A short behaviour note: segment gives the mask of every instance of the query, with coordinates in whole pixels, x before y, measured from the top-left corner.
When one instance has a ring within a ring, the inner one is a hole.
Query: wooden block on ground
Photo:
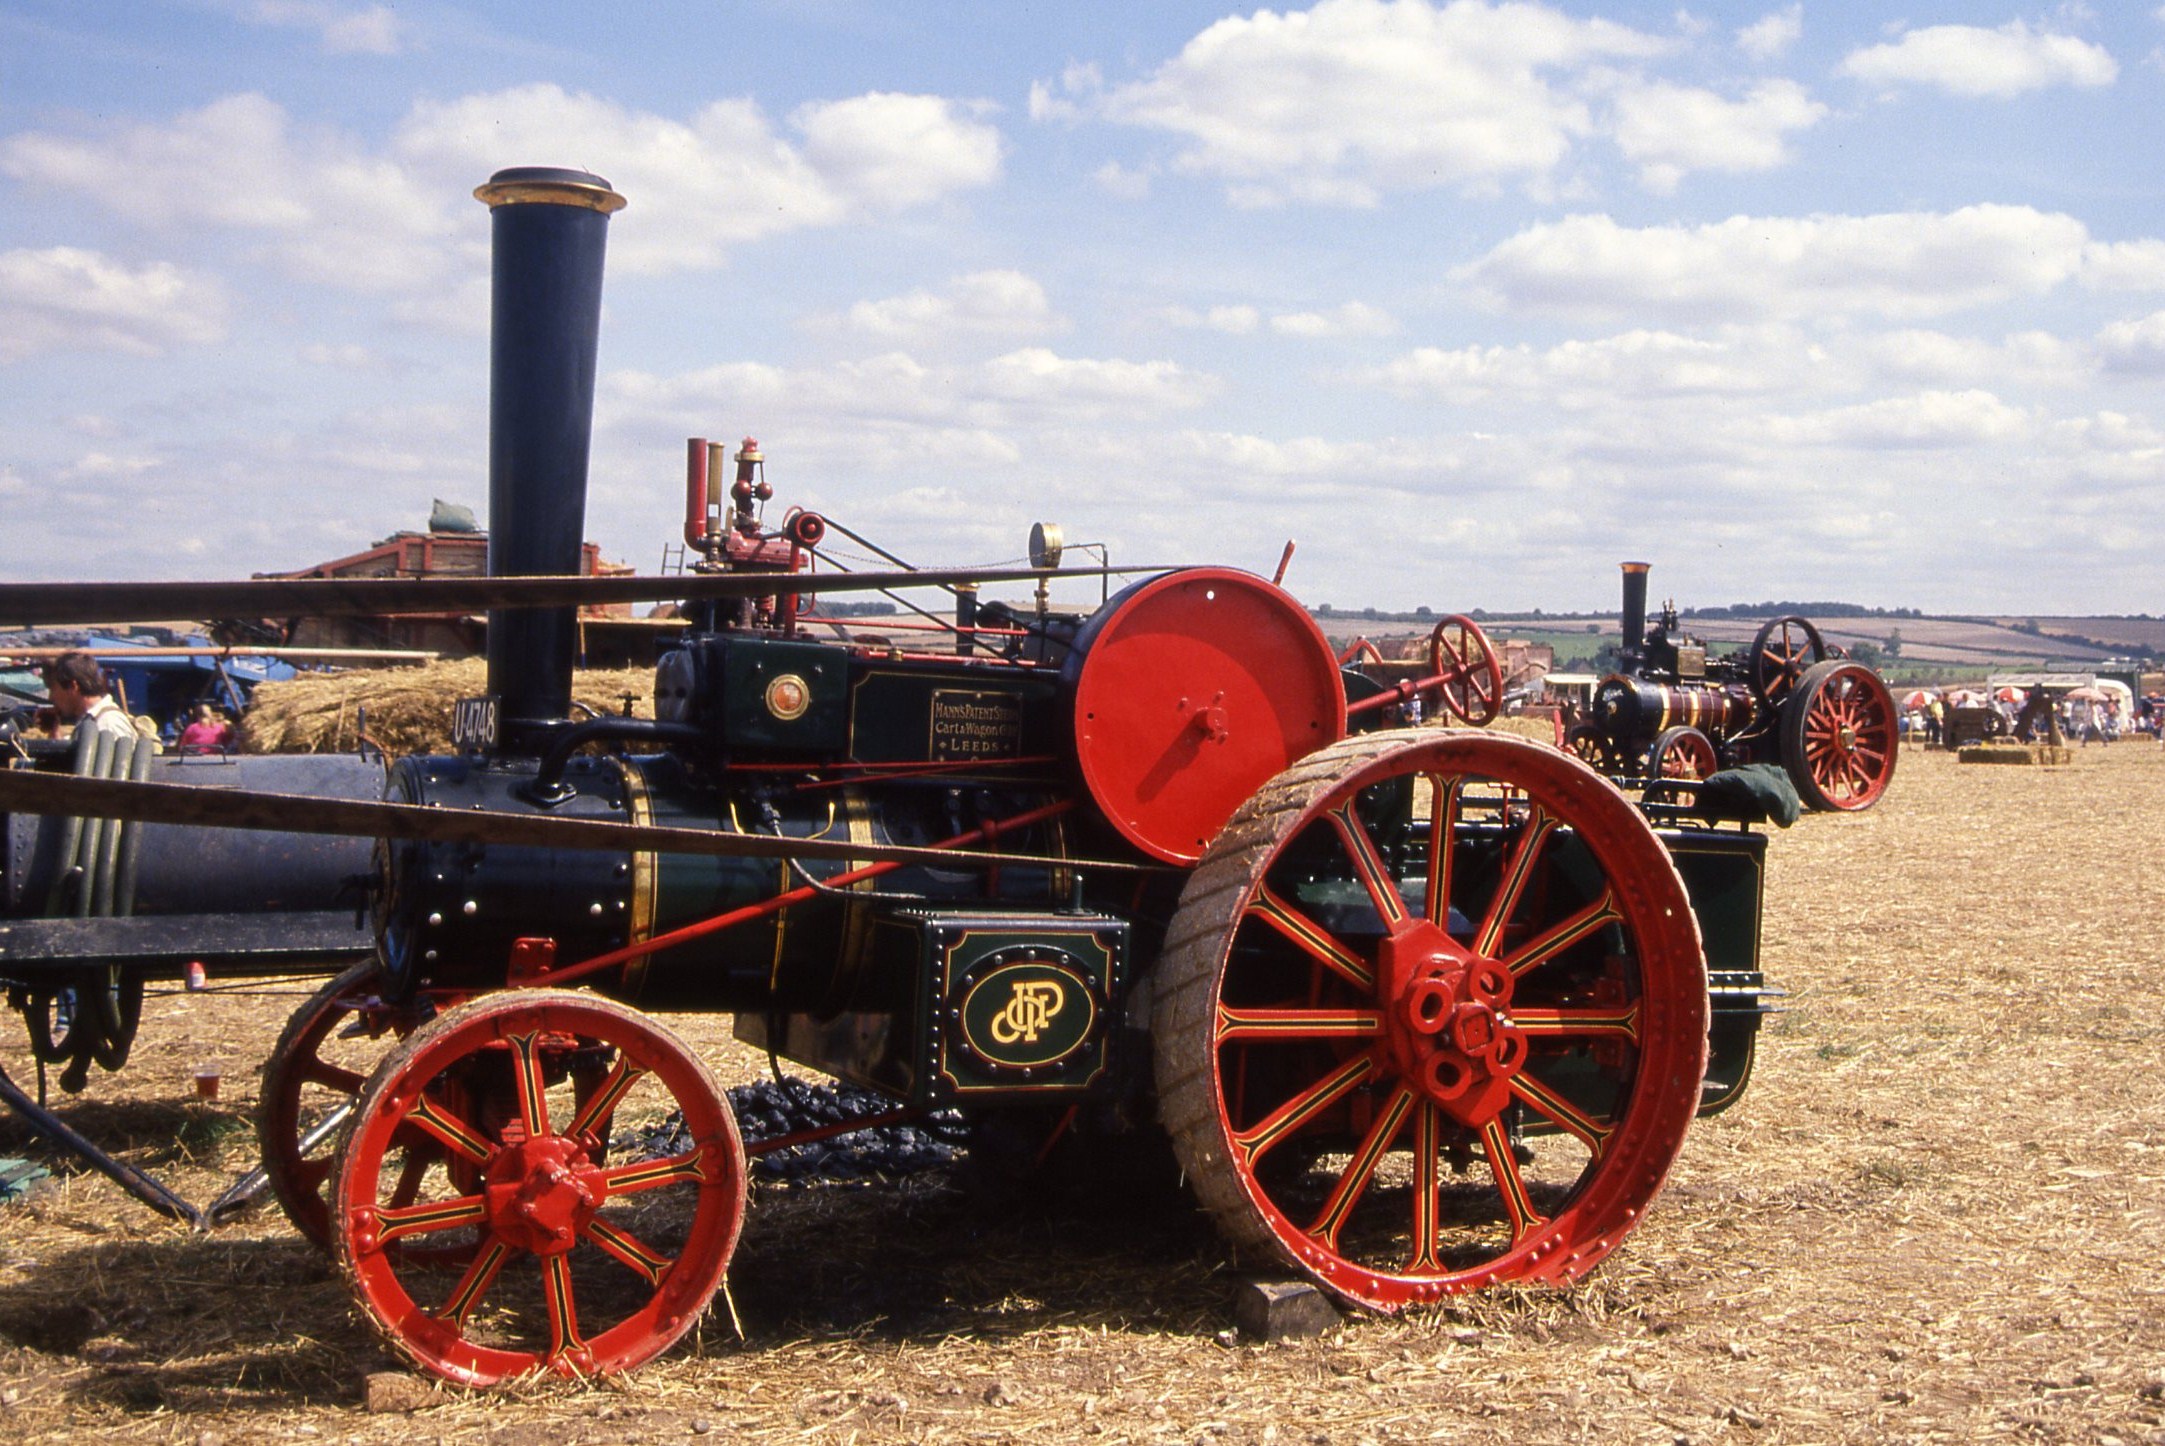
[[[1311,1282],[1295,1280],[1248,1280],[1237,1288],[1235,1302],[1235,1322],[1243,1338],[1265,1341],[1312,1338],[1341,1323],[1341,1317],[1328,1298]]]

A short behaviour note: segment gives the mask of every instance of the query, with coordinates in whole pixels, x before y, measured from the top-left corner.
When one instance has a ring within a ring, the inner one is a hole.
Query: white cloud
[[[1045,85],[1033,91],[1032,114],[1045,119],[1091,114],[1122,124],[1167,131],[1186,142],[1173,164],[1183,171],[1222,178],[1235,204],[1373,205],[1385,190],[1447,186],[1480,192],[1506,181],[1539,182],[1563,162],[1573,142],[1594,129],[1588,108],[1566,83],[1586,67],[1659,55],[1672,43],[1607,21],[1578,20],[1540,4],[1456,0],[1440,7],[1425,0],[1324,0],[1305,12],[1264,11],[1216,21],[1143,81],[1104,88],[1095,71],[1070,69],[1057,96]]]
[[[215,342],[225,336],[226,297],[216,283],[163,262],[132,269],[95,252],[69,247],[0,251],[0,363],[14,362],[42,352],[86,348],[153,356],[177,346]]]
[[[2107,367],[2116,372],[2149,375],[2165,374],[2165,310],[2140,318],[2116,322],[2103,329],[2098,338],[2099,347]]]
[[[569,156],[610,180],[632,203],[612,222],[611,259],[633,272],[657,273],[717,266],[733,245],[801,228],[826,226],[915,206],[998,178],[1001,144],[997,130],[975,118],[971,107],[944,98],[880,93],[803,106],[791,114],[791,125],[805,138],[799,147],[779,137],[759,107],[748,99],[717,100],[684,123],[546,83],[438,104],[418,103],[400,128],[395,147],[402,157],[445,178],[483,176],[508,154]]]
[[[1996,29],[1946,24],[1907,31],[1896,41],[1857,49],[1842,60],[1836,72],[1884,87],[1915,85],[1937,88],[1959,96],[2005,99],[2025,92],[2057,85],[2093,87],[2111,84],[2118,74],[2116,62],[2104,48],[2071,35],[2033,29],[2018,19]]]
[[[1070,97],[1095,93],[1103,88],[1102,74],[1094,64],[1070,63],[1063,71],[1057,93],[1050,83],[1040,80],[1031,84],[1028,101],[1028,115],[1034,121],[1076,121],[1085,118],[1084,108]]]
[[[603,377],[598,406],[624,424],[656,423],[698,429],[705,414],[761,415],[795,432],[861,425],[987,430],[1096,421],[1110,409],[1134,416],[1191,409],[1219,390],[1219,379],[1164,361],[1074,358],[1033,346],[987,360],[954,363],[928,362],[901,351],[822,366],[787,368],[750,362],[730,363],[670,377],[626,370]]]
[[[1906,397],[1895,397],[1793,417],[1768,417],[1763,424],[1767,440],[1775,445],[1886,449],[1947,449],[2009,443],[2035,430],[2036,418],[2023,409],[2007,405],[1989,391],[1974,389],[1960,392],[1932,391]]]
[[[1055,404],[1070,412],[1093,414],[1106,407],[1152,411],[1184,409],[1200,404],[1218,388],[1214,378],[1187,370],[1170,361],[1136,362],[1062,357],[1045,348],[1026,348],[989,361],[982,371],[987,392],[1004,400],[1033,404]]]
[[[1279,334],[1308,339],[1347,337],[1377,337],[1390,335],[1398,331],[1398,323],[1389,313],[1355,300],[1326,311],[1307,311],[1275,315],[1270,320],[1271,329]]]
[[[404,28],[391,7],[380,4],[354,9],[318,0],[253,0],[240,8],[242,18],[272,26],[313,30],[326,54],[394,55],[407,48]]]
[[[1015,270],[993,270],[955,277],[940,291],[921,289],[899,296],[857,303],[847,314],[847,323],[853,330],[885,338],[938,339],[951,336],[1035,336],[1067,330],[1069,322],[1054,312],[1040,282]]]
[[[258,94],[231,95],[161,123],[113,127],[89,136],[26,132],[0,140],[0,172],[20,182],[79,193],[133,223],[164,234],[212,226],[257,235],[266,253],[285,269],[309,279],[361,291],[429,286],[442,277],[452,230],[442,194],[417,184],[406,169],[334,134],[296,131],[283,108]]]
[[[2146,239],[2131,242],[2094,243],[2085,249],[2082,279],[2086,286],[2105,291],[2165,290],[2165,240]]]
[[[1828,109],[1792,80],[1770,80],[1757,85],[1741,101],[1731,101],[1711,91],[1656,82],[1625,85],[1614,100],[1615,140],[1623,155],[1640,165],[1642,182],[1657,193],[1671,193],[1685,173],[1693,171],[1749,172],[1772,169],[1789,158],[1783,139],[1788,132],[1809,128],[1826,115]]]
[[[1103,191],[1117,199],[1128,201],[1139,201],[1149,198],[1153,178],[1148,171],[1126,168],[1116,161],[1108,161],[1093,174],[1093,179]]]
[[[164,233],[220,226],[256,236],[263,255],[291,274],[349,290],[435,294],[485,246],[467,214],[469,190],[509,156],[568,156],[610,178],[633,202],[612,224],[611,259],[631,271],[658,272],[720,265],[733,245],[794,229],[827,226],[920,205],[998,177],[1001,138],[966,105],[937,97],[877,94],[803,106],[790,117],[802,144],[785,141],[751,100],[717,100],[684,122],[539,84],[446,102],[419,102],[407,113],[387,150],[375,153],[346,135],[294,126],[283,107],[259,94],[232,95],[163,122],[112,127],[90,134],[27,132],[0,139],[0,173],[24,183],[79,193],[136,224]],[[233,184],[203,184],[204,175],[246,178]]]
[[[999,176],[1002,144],[997,130],[971,117],[973,108],[938,96],[874,93],[837,101],[808,104],[792,113],[792,124],[804,137],[803,153],[813,170],[846,207],[897,211],[930,202],[960,190],[989,184]]]
[[[1528,345],[1416,349],[1381,366],[1358,373],[1354,379],[1403,397],[1432,398],[1468,405],[1506,396],[1532,405],[1583,411],[1657,399],[1757,394],[1800,387],[1815,360],[1809,346],[1784,327],[1769,331],[1706,338],[1642,329],[1591,340],[1573,340],[1542,349]]]
[[[1753,59],[1763,61],[1775,58],[1792,46],[1802,36],[1802,4],[1797,3],[1769,14],[1736,32],[1736,42],[1739,49]]]
[[[59,476],[69,481],[92,481],[135,476],[163,465],[164,459],[154,456],[115,456],[101,452],[91,452],[81,456],[73,463],[61,469]]]
[[[2098,367],[2095,347],[2040,331],[2019,332],[1997,341],[1919,329],[1904,329],[1860,336],[1850,345],[1859,360],[1875,378],[1889,383],[1947,389],[1968,389],[1989,386],[2063,390],[2088,383]]]
[[[1262,323],[1261,313],[1253,306],[1242,304],[1215,305],[1201,312],[1185,307],[1170,307],[1164,314],[1169,324],[1182,329],[1209,329],[1232,335],[1252,335]]]
[[[1739,217],[1699,226],[1624,227],[1605,216],[1577,216],[1528,228],[1451,274],[1495,306],[1523,312],[1701,321],[1862,314],[1899,318],[1923,317],[2045,292],[2083,273],[2087,233],[2075,218],[2021,206],[1981,205],[1946,213],[1893,213],[1867,216]]]

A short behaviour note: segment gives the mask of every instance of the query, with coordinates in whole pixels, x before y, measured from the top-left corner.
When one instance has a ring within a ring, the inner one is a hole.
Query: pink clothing
[[[183,731],[178,742],[182,751],[201,752],[217,751],[225,747],[232,734],[231,725],[223,722],[198,722],[190,723]]]

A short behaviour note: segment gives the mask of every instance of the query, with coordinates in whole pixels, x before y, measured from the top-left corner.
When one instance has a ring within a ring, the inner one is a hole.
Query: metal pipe
[[[28,1097],[0,1067],[0,1102],[21,1116],[33,1130],[107,1176],[135,1198],[160,1213],[200,1230],[208,1228],[203,1213],[147,1174],[107,1154],[57,1116]]]
[[[76,917],[92,917],[98,863],[107,829],[118,827],[118,819],[108,820],[100,815],[84,818],[72,867],[78,878],[73,913]],[[87,776],[94,778],[107,777],[115,739],[101,729],[94,735]]]
[[[665,743],[699,743],[709,737],[705,731],[691,724],[608,715],[554,730],[543,754],[536,777],[520,792],[529,799],[546,804],[561,802],[575,792],[562,784],[562,776],[572,755],[585,744],[605,739],[632,739]]]
[[[978,586],[964,583],[955,589],[956,608],[955,613],[955,653],[966,656],[974,652],[978,607]]]
[[[584,171],[533,167],[499,171],[474,194],[491,208],[493,235],[489,555],[490,576],[571,576],[580,573],[608,216],[627,203],[605,180]],[[488,691],[501,699],[504,741],[516,750],[536,728],[568,715],[577,642],[577,609],[567,607],[492,610],[487,645]]]
[[[707,496],[708,492],[707,441],[701,438],[689,438],[687,444],[687,479],[684,539],[687,546],[703,550],[705,545]]]
[[[122,824],[111,912],[119,916],[132,915],[134,905],[144,824],[131,820]],[[131,781],[148,781],[155,747],[150,739],[138,739],[126,777]]]

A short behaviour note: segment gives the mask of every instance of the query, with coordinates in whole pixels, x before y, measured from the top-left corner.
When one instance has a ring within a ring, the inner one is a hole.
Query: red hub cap
[[[1512,975],[1493,961],[1472,957],[1432,922],[1406,921],[1378,949],[1382,987],[1396,1002],[1384,1015],[1383,1042],[1397,1071],[1426,1097],[1463,1124],[1477,1127],[1493,1117],[1510,1101],[1510,1081],[1526,1060],[1526,1040],[1507,1015],[1512,989]]]
[[[589,1226],[607,1193],[606,1173],[590,1164],[580,1146],[559,1135],[524,1142],[502,1151],[490,1162],[485,1190],[490,1227],[497,1238],[536,1255],[555,1255],[570,1250]]]

